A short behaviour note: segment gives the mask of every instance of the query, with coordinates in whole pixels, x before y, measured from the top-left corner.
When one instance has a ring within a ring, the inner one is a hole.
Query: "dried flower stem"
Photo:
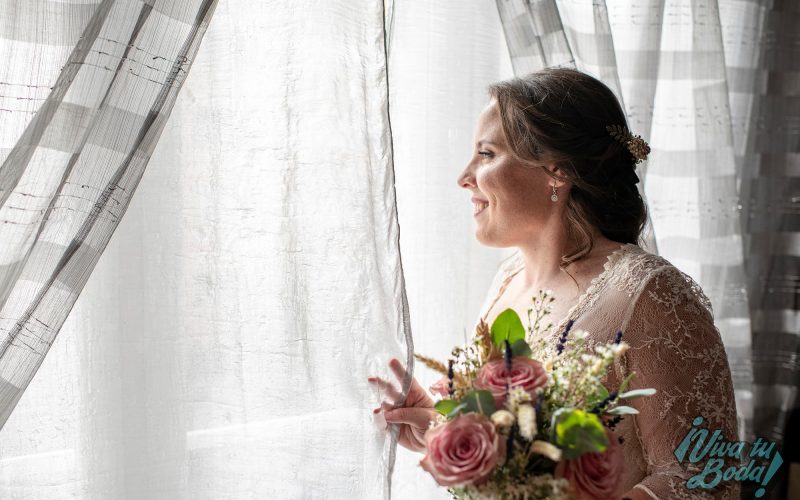
[[[414,357],[425,365],[429,368],[433,370],[443,374],[444,376],[448,376],[448,368],[445,364],[434,359],[414,352]],[[456,384],[462,385],[466,385],[466,381],[461,374],[456,372],[453,377]]]

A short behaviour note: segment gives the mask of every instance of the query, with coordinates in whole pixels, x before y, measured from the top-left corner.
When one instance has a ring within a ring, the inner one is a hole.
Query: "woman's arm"
[[[654,272],[635,302],[623,338],[631,347],[624,355],[618,368],[620,377],[636,372],[629,389],[652,387],[658,392],[653,396],[631,400],[628,404],[638,409],[633,424],[647,461],[647,476],[624,496],[634,499],[645,498],[675,499],[682,498],[738,498],[739,484],[735,481],[722,481],[713,489],[687,488],[687,481],[703,470],[709,456],[691,465],[687,457],[679,464],[675,451],[693,427],[696,417],[703,417],[702,427],[709,429],[709,438],[715,429],[720,429],[725,440],[732,442],[738,441],[735,403],[731,377],[726,355],[719,332],[714,325],[709,302],[697,284],[681,271],[669,265]],[[725,465],[738,464],[737,460],[728,458]]]

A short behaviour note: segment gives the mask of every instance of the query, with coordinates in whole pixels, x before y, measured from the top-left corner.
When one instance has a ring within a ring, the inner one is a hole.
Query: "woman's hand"
[[[369,377],[368,381],[385,390],[388,397],[391,401],[384,401],[379,408],[374,409],[373,414],[383,411],[386,422],[400,424],[399,443],[407,449],[414,451],[424,452],[425,448],[424,435],[428,428],[430,423],[437,415],[432,398],[428,395],[415,378],[411,379],[411,385],[405,403],[401,408],[394,405],[401,397],[400,391],[387,381],[378,377]],[[392,358],[388,364],[401,384],[406,374],[406,370],[397,358]]]

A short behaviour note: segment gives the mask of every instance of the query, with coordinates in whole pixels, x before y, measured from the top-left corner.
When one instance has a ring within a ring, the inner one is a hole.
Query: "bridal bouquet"
[[[634,408],[619,404],[623,400],[655,394],[654,389],[625,390],[633,374],[622,381],[617,390],[609,392],[600,381],[612,364],[628,347],[619,331],[612,343],[590,346],[585,331],[570,331],[573,323],[569,322],[557,341],[554,359],[543,363],[534,359],[520,317],[511,309],[505,309],[490,327],[481,319],[470,346],[454,348],[447,365],[415,353],[416,359],[446,375],[430,389],[444,397],[434,405],[439,415],[425,434],[426,454],[419,464],[457,499],[619,498],[623,469],[623,456],[614,429],[624,416],[638,413]],[[541,292],[533,301],[535,317],[529,324],[530,339],[538,331],[553,299],[548,292]]]

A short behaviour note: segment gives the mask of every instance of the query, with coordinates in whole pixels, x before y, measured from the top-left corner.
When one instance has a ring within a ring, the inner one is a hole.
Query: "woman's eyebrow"
[[[489,144],[497,146],[495,145],[498,145],[490,141],[486,140],[481,140],[477,142],[477,144],[479,147],[483,144]]]

